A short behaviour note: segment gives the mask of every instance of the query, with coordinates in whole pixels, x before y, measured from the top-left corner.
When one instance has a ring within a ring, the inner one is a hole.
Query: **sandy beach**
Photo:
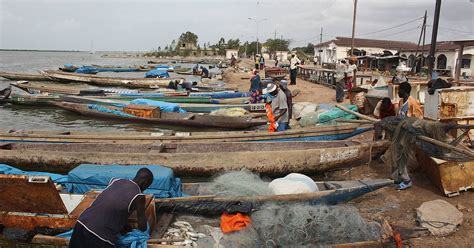
[[[395,229],[399,226],[406,228],[417,229],[416,210],[423,202],[439,199],[447,201],[463,213],[464,217],[462,224],[455,233],[445,237],[425,236],[402,241],[405,247],[472,247],[474,240],[473,234],[474,230],[474,192],[471,190],[454,197],[448,198],[430,181],[422,171],[414,169],[411,173],[414,184],[412,188],[404,191],[398,191],[393,187],[388,187],[366,195],[349,203],[357,207],[366,218],[374,220],[387,220]],[[340,180],[348,180],[374,178],[390,178],[391,168],[383,163],[379,158],[363,165],[345,169],[339,171],[327,173],[323,177]],[[292,101],[297,102],[327,103],[335,104],[335,90],[325,86],[309,82],[298,78],[296,85],[290,85],[290,90],[301,89],[301,93]],[[224,72],[224,80],[230,85],[236,87],[242,91],[247,91],[250,84],[249,80],[250,72],[244,72],[229,68]],[[373,132],[368,132],[352,138],[363,142],[372,139]],[[239,63],[239,68],[252,68],[252,61],[244,60]]]

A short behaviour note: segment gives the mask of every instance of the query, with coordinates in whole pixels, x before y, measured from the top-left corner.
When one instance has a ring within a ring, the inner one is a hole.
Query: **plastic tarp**
[[[136,116],[126,113],[122,112],[122,111],[110,109],[96,104],[89,104],[87,105],[89,109],[92,109],[100,112],[113,114],[116,115],[126,117],[136,117]]]
[[[106,188],[112,178],[118,178],[133,179],[140,168],[146,167],[152,171],[154,178],[152,183],[148,189],[143,193],[148,194],[152,194],[159,198],[179,197],[183,196],[181,189],[181,181],[179,178],[175,178],[172,169],[163,166],[155,165],[129,165],[125,166],[121,165],[106,165],[82,164],[68,173],[68,192],[79,194],[83,194],[89,191]]]
[[[11,175],[18,175],[39,176],[47,176],[51,177],[52,181],[59,184],[63,184],[67,183],[67,180],[68,176],[59,174],[45,172],[29,171],[24,171],[8,165],[4,164],[0,164],[0,174]]]
[[[133,229],[132,231],[127,233],[123,235],[120,234],[117,236],[116,245],[115,247],[122,248],[147,248],[147,245],[146,241],[151,238],[150,237],[149,233],[149,229],[148,229],[144,232],[141,231],[137,229]],[[55,236],[64,238],[71,239],[73,231],[72,229],[68,231],[57,235]]]
[[[88,74],[95,74],[101,71],[97,70],[99,69],[97,68],[90,66],[85,66],[78,68],[75,72],[75,73]]]
[[[183,109],[178,105],[179,104],[160,101],[144,99],[135,99],[130,102],[131,104],[144,105],[159,107],[162,112],[171,112],[184,113],[187,111]]]
[[[319,123],[328,123],[337,119],[356,119],[357,117],[342,110],[336,107],[335,107],[330,110],[323,113],[319,114]],[[345,107],[349,109],[357,112],[358,110],[357,106],[354,105],[344,104]]]
[[[162,68],[158,69],[151,70],[145,73],[145,78],[169,78],[170,76],[167,70],[165,69],[160,69]]]

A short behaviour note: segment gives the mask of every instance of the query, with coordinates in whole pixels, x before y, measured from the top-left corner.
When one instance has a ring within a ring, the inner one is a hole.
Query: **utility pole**
[[[431,45],[430,49],[430,53],[428,62],[429,62],[428,66],[429,78],[432,79],[432,75],[434,67],[435,55],[436,50],[437,34],[438,30],[439,20],[441,5],[441,0],[436,0],[435,12],[434,17],[432,33]]]
[[[322,48],[320,47],[318,47],[319,56],[318,61],[319,59],[319,65],[322,65],[322,59],[321,54]],[[323,27],[321,27],[320,38],[320,46],[322,43],[323,31]]]
[[[424,44],[424,40],[423,43],[422,49],[421,47],[422,57],[420,60],[417,59],[418,51],[422,37],[424,37],[424,33],[426,29],[425,30],[426,24],[427,12],[425,9],[425,13],[421,30],[415,53],[415,59],[413,67],[411,71],[414,72],[415,72],[417,65],[420,64],[422,65],[423,61],[423,57],[424,47],[423,49]]]
[[[354,0],[354,4],[353,21],[352,34],[351,51],[351,55],[353,55],[354,47],[355,30],[356,25],[356,21],[357,5],[357,0]]]
[[[421,52],[422,57],[421,58],[421,66],[423,66],[425,61],[424,52],[425,43],[426,37],[426,28],[427,24],[426,26],[427,14],[427,10],[425,10],[424,22],[423,31],[422,49]],[[420,76],[421,74],[421,69],[420,71]]]

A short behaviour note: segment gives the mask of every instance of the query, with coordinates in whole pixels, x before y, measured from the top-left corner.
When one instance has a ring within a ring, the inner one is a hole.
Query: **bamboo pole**
[[[417,139],[427,142],[428,142],[446,149],[453,151],[455,151],[461,154],[474,158],[474,152],[461,148],[453,146],[437,140],[421,135],[416,135]],[[375,124],[376,123],[380,122],[380,120],[364,115],[346,108],[340,104],[336,104],[336,108],[337,107],[346,112],[354,115],[362,119],[364,119],[370,121]]]

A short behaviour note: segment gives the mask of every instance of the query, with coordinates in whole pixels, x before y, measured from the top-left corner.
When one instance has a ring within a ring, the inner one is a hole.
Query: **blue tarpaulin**
[[[181,189],[181,180],[174,177],[173,171],[169,168],[157,165],[131,165],[127,166],[119,165],[102,165],[84,164],[77,167],[66,175],[44,172],[26,171],[20,170],[14,167],[4,164],[0,164],[0,174],[5,174],[39,176],[49,176],[55,183],[63,185],[66,189],[68,193],[75,194],[83,194],[91,190],[97,190],[104,189],[108,184],[112,178],[122,178],[133,179],[139,169],[145,167],[151,170],[154,176],[154,179],[150,187],[144,192],[147,194],[153,194],[156,198],[178,197],[184,196]]]
[[[92,109],[100,112],[114,114],[119,116],[128,117],[136,117],[136,116],[117,110],[111,109],[95,104],[89,104],[87,105],[89,109]]]
[[[40,176],[47,176],[51,177],[52,181],[59,184],[63,184],[67,183],[67,175],[63,175],[59,174],[45,172],[27,171],[20,170],[14,167],[4,164],[0,164],[0,174],[12,175],[19,175]]]
[[[147,248],[147,244],[146,241],[151,238],[150,237],[149,233],[149,229],[148,229],[144,232],[141,231],[137,229],[133,229],[132,231],[122,235],[118,234],[116,242],[116,247],[121,248]],[[60,237],[64,238],[71,239],[71,238],[73,231],[72,229],[68,231],[67,232],[56,235],[56,237]]]
[[[154,179],[151,185],[144,193],[156,195],[154,196],[158,198],[182,197],[181,185],[181,181],[179,178],[175,178],[172,169],[157,165],[130,165],[126,166],[116,165],[102,165],[98,166],[93,164],[82,164],[68,173],[68,192],[78,194],[82,194],[92,190],[100,189],[104,189],[108,184],[112,178],[120,178],[133,179],[139,169],[145,167],[152,171]]]
[[[171,112],[184,113],[187,111],[183,109],[178,105],[179,104],[160,101],[145,99],[135,99],[131,101],[130,104],[145,105],[159,107],[161,111],[166,112]]]
[[[169,78],[170,76],[167,70],[165,69],[160,68],[158,69],[151,70],[145,73],[145,78]]]

